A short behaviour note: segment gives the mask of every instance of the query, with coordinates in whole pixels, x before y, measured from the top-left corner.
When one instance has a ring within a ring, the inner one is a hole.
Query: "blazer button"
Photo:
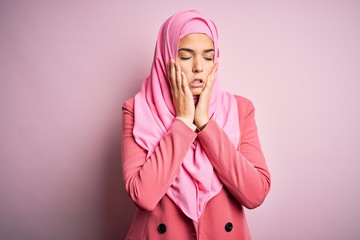
[[[161,224],[160,223],[158,227],[158,231],[160,234],[164,234],[165,233],[167,229],[166,230],[166,225],[162,223]]]
[[[233,228],[233,224],[231,222],[227,222],[229,223],[226,223],[225,227],[225,231],[227,232],[231,232]]]

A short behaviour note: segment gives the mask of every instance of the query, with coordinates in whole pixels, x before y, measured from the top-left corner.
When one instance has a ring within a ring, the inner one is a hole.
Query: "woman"
[[[173,240],[204,239],[222,240],[227,239],[251,239],[243,208],[255,208],[263,202],[270,188],[270,175],[259,142],[252,103],[248,99],[221,91],[217,74],[219,55],[217,29],[213,22],[198,12],[193,10],[179,12],[167,19],[160,28],[150,75],[146,78],[139,93],[133,98],[126,101],[123,106],[123,172],[126,189],[137,208],[127,239],[169,239]]]

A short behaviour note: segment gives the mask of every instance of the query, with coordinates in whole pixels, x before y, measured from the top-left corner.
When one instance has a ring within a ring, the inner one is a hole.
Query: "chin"
[[[202,93],[203,89],[195,89],[191,91],[193,96],[198,96]]]

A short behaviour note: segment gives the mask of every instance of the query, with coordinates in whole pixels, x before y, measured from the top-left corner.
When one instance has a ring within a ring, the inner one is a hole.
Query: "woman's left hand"
[[[209,75],[208,75],[206,84],[204,88],[199,97],[199,98],[198,102],[196,106],[195,113],[194,123],[198,129],[200,129],[208,123],[209,119],[209,108],[211,96],[211,92],[215,81],[219,63],[215,63]]]

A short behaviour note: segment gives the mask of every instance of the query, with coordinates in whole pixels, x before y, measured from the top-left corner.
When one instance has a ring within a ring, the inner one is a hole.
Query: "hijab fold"
[[[143,82],[140,92],[136,94],[134,108],[134,124],[133,133],[135,140],[141,147],[147,151],[147,161],[154,151],[162,137],[164,136],[176,117],[175,109],[172,100],[169,82],[167,76],[167,65],[170,59],[176,59],[180,39],[188,34],[197,33],[202,33],[207,35],[213,40],[215,53],[214,62],[218,62],[219,58],[218,39],[218,33],[215,24],[210,20],[195,10],[188,10],[179,12],[167,19],[160,28],[156,44],[153,62],[150,74]],[[220,192],[222,188],[222,184],[215,172],[206,154],[196,138],[186,155],[174,181],[166,193],[169,197],[188,217],[197,222],[204,210],[206,203],[213,197]],[[240,133],[236,100],[232,94],[220,90],[218,75],[212,90],[209,110],[209,114],[225,132],[235,147],[237,147],[240,139]],[[226,159],[220,159],[220,161],[226,161]]]

